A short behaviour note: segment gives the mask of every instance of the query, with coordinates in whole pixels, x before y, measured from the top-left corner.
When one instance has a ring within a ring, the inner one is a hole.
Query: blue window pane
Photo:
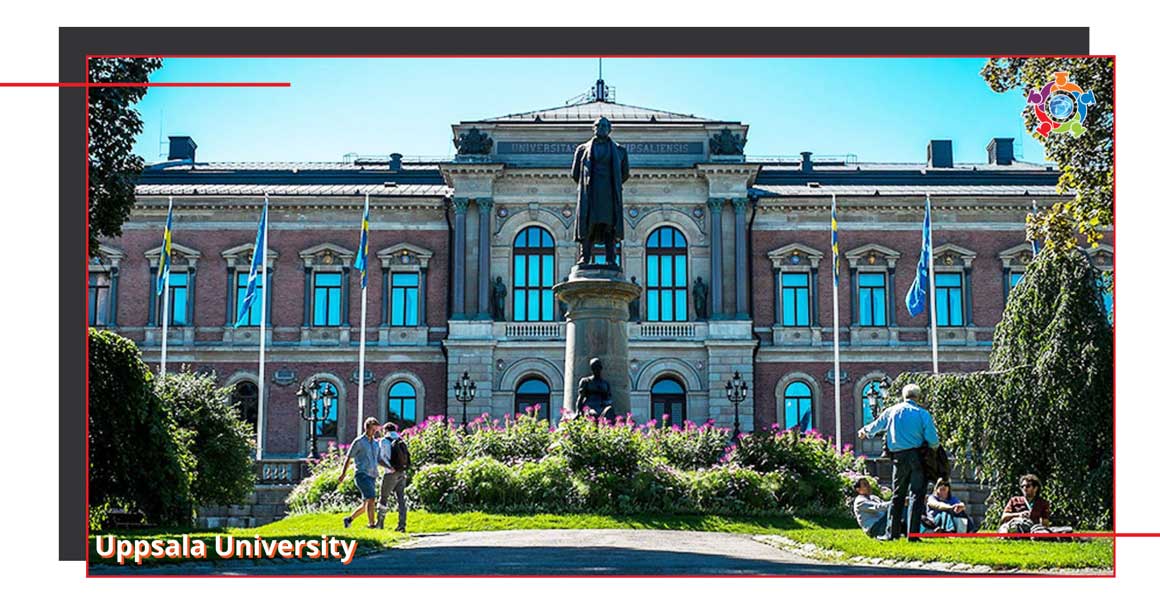
[[[540,229],[536,228],[532,228],[528,230],[528,246],[533,248],[540,247]]]
[[[339,273],[315,273],[316,281],[316,285],[323,286],[341,286],[341,279],[342,275]]]
[[[389,396],[394,397],[413,397],[417,395],[414,388],[409,382],[399,382],[391,386],[389,393]]]
[[[418,273],[399,273],[392,275],[392,282],[396,287],[407,286],[418,286],[419,277]]]
[[[519,233],[516,238],[514,243],[515,247],[527,247],[527,232],[526,230]]]
[[[663,228],[660,232],[660,247],[673,247],[673,233],[672,229],[668,228]]]
[[[661,259],[660,268],[660,284],[664,287],[671,287],[673,283],[672,267],[673,269],[672,257],[666,257]]]
[[[514,265],[514,286],[519,287],[523,287],[527,285],[526,272],[525,257],[521,256],[517,256]]]
[[[401,289],[397,288],[392,291],[391,308],[391,325],[398,326],[404,324],[405,316],[405,291]]]
[[[647,259],[647,279],[646,284],[650,287],[655,287],[659,285],[660,279],[659,258],[656,256],[649,256]]]
[[[859,325],[866,326],[872,324],[872,298],[870,289],[860,288],[859,293]]]
[[[1022,280],[1024,273],[1020,272],[1012,272],[1009,276],[1009,290],[1013,290],[1018,284]]]
[[[326,290],[321,288],[316,288],[314,292],[313,317],[313,323],[316,325],[322,325],[325,323],[326,311]]]
[[[672,291],[663,291],[661,298],[661,321],[673,321],[673,306]]]
[[[675,256],[675,265],[674,274],[675,280],[674,284],[678,287],[687,287],[687,258],[683,255]]]
[[[541,309],[539,296],[540,294],[539,290],[528,290],[527,311],[527,321],[540,321],[540,311]]]
[[[646,245],[648,247],[659,247],[659,238],[660,236],[659,231],[655,231],[648,237]]]
[[[784,287],[803,287],[808,286],[808,275],[804,273],[782,273],[782,282]]]
[[[418,307],[418,293],[417,289],[409,288],[406,293],[407,298],[405,306],[406,310],[405,325],[414,326],[418,325],[418,319],[417,315]]]
[[[956,287],[961,286],[961,275],[954,273],[936,273],[935,278],[935,282],[936,286],[945,287]]]
[[[885,315],[885,293],[883,289],[874,289],[874,310],[873,317],[874,325],[882,326],[886,324]]]
[[[188,283],[188,277],[187,273],[181,272],[171,272],[169,278],[169,287],[185,287]]]
[[[187,316],[187,291],[184,287],[177,289],[171,289],[172,300],[171,303],[171,325],[185,325]]]
[[[674,246],[681,248],[687,247],[686,239],[680,232],[673,229],[674,239]]]
[[[675,304],[676,321],[688,321],[688,314],[687,291],[683,290],[675,290],[676,299]]]
[[[554,247],[554,239],[548,231],[541,229],[541,247],[546,248]]]
[[[514,295],[514,312],[513,316],[515,321],[527,321],[526,304],[526,292],[522,291],[517,291]]]
[[[540,279],[541,275],[540,270],[540,257],[535,255],[528,257],[528,285],[532,287],[537,287],[541,284]]]
[[[328,302],[328,316],[327,314],[328,325],[340,325],[341,291],[337,289],[329,289],[330,294]]]
[[[550,321],[554,319],[554,294],[550,291],[544,291],[541,295],[541,303],[542,309],[540,315],[542,321]]]
[[[651,290],[647,292],[647,302],[646,306],[647,310],[647,320],[652,321],[656,321],[660,320],[659,309],[659,292],[656,290]]]
[[[541,271],[542,269],[542,276],[541,283],[546,286],[552,285],[555,283],[554,274],[554,255],[544,255],[542,258]]]

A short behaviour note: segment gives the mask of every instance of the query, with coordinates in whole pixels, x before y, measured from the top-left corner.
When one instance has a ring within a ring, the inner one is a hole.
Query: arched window
[[[515,410],[517,414],[526,412],[528,407],[541,406],[536,416],[540,419],[550,419],[550,386],[543,380],[537,377],[529,377],[520,382],[515,391]]]
[[[658,380],[653,385],[650,393],[651,397],[652,419],[661,422],[665,421],[664,416],[669,416],[666,425],[682,425],[686,417],[686,391],[684,386],[675,379],[666,377]]]
[[[401,431],[416,424],[416,415],[417,399],[415,387],[406,381],[399,381],[392,385],[388,391],[387,420],[396,423]]]
[[[327,395],[334,397],[335,403],[330,407],[329,412],[325,417],[315,424],[316,434],[319,437],[337,438],[338,434],[338,407],[343,403],[339,398],[339,391],[334,384],[328,381],[323,380],[319,380],[319,397],[315,405],[317,414],[321,416],[323,409],[323,397]]]
[[[670,226],[663,226],[653,231],[646,240],[646,316],[648,321],[688,321],[688,300],[687,240],[679,230]]]
[[[862,414],[860,426],[865,426],[874,420],[876,415],[870,404],[869,395],[874,389],[880,386],[881,380],[874,379],[866,383],[862,390],[861,403]]]
[[[513,321],[554,321],[554,301],[552,287],[555,283],[554,262],[554,240],[548,231],[541,227],[533,226],[525,229],[516,236],[514,243],[513,268]]]
[[[231,396],[231,403],[238,411],[242,419],[256,429],[258,412],[259,396],[257,384],[248,380],[237,382],[234,386]]]
[[[801,381],[795,381],[786,386],[784,397],[786,429],[795,428],[803,431],[813,429],[812,416],[812,403],[813,393],[809,385]]]

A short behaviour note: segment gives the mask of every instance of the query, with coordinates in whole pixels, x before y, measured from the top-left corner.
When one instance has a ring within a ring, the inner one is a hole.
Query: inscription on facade
[[[531,142],[505,141],[496,143],[496,153],[500,155],[519,155],[523,154],[536,155],[572,155],[575,151],[576,147],[584,142]],[[699,155],[704,153],[704,144],[700,141],[676,142],[632,142],[620,143],[627,148],[630,155],[638,154],[645,155]]]

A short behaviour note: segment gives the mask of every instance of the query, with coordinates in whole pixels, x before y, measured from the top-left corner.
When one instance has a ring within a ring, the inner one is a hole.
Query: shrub
[[[457,474],[457,466],[453,464],[438,464],[429,466],[415,473],[409,480],[408,488],[418,504],[435,511],[450,510],[465,503],[465,487]]]
[[[464,454],[462,429],[454,426],[453,421],[442,416],[431,416],[419,424],[403,431],[402,435],[406,441],[411,455],[411,464],[414,471],[429,465],[452,463]]]
[[[456,469],[456,477],[463,486],[463,503],[485,507],[502,507],[526,502],[522,495],[519,483],[512,468],[495,459],[488,457],[480,457],[459,462]]]
[[[632,489],[632,497],[637,507],[642,510],[667,512],[696,511],[696,503],[692,495],[692,473],[680,470],[670,465],[655,461],[644,464],[633,478]]]
[[[332,445],[317,461],[309,460],[309,475],[297,484],[288,496],[286,502],[292,513],[301,513],[319,511],[335,511],[351,509],[362,500],[352,474],[348,472],[347,478],[340,486],[338,482],[346,452]]]
[[[555,444],[568,463],[569,468],[574,472],[589,479],[611,476],[630,478],[637,470],[644,455],[643,436],[631,422],[618,421],[613,423],[603,418],[577,418],[562,422],[556,432],[557,439]]]
[[[712,467],[719,462],[730,442],[731,435],[729,430],[714,427],[711,421],[698,427],[694,422],[685,421],[683,426],[657,427],[656,421],[650,421],[646,432],[645,447],[650,456],[662,458],[669,464],[679,469],[688,470]]]
[[[194,432],[190,450],[195,460],[195,470],[191,487],[193,498],[198,505],[223,505],[243,502],[253,489],[256,476],[253,460],[254,436],[252,427],[243,420],[237,410],[229,402],[232,388],[217,388],[215,376],[189,373],[171,373],[158,382],[158,393],[172,412],[178,425]]]
[[[727,465],[693,474],[691,482],[691,494],[700,512],[751,513],[779,509],[777,493],[782,483],[778,473],[762,473],[735,465]]]
[[[464,446],[468,457],[486,456],[509,463],[542,459],[547,454],[551,439],[551,424],[545,419],[538,419],[538,404],[535,408],[529,408],[528,413],[519,413],[514,419],[506,415],[501,424],[499,420],[489,421],[486,415],[482,416],[468,425],[464,439]]]
[[[153,377],[133,342],[112,332],[89,329],[89,477],[90,527],[99,530],[110,508],[121,508],[141,513],[146,522],[180,526],[189,524],[192,518],[193,501],[191,491],[195,461],[189,450],[192,432],[178,426],[171,412],[154,390]]]
[[[547,511],[571,511],[580,503],[578,490],[568,469],[567,462],[562,456],[549,456],[537,462],[526,462],[519,465],[514,469],[516,478],[521,493],[527,503],[542,507]]]
[[[744,435],[728,455],[730,462],[761,472],[777,472],[783,477],[783,484],[780,498],[782,505],[797,509],[832,509],[841,506],[852,483],[849,478],[842,476],[844,472],[865,472],[864,463],[849,451],[839,454],[831,444],[812,431],[802,433],[792,430],[785,431],[767,430]]]

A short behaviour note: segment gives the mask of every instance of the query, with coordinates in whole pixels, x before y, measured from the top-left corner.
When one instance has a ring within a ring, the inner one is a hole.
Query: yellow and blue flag
[[[235,327],[239,327],[248,320],[250,310],[258,296],[256,289],[260,286],[264,287],[265,283],[260,283],[265,262],[266,234],[266,227],[268,211],[268,198],[267,198],[261,215],[247,283],[246,293],[239,308]],[[264,303],[259,309],[264,321]]]
[[[367,261],[369,253],[369,194],[367,194],[364,209],[364,213],[362,219],[360,240],[358,252],[354,265],[361,273],[361,287],[365,290],[367,283]]]
[[[836,216],[836,193],[832,197],[831,220],[831,242],[833,261],[833,281],[836,288],[839,282],[839,269],[840,265],[839,256],[838,227]]]
[[[170,270],[172,250],[173,206],[173,200],[170,196],[168,214],[163,237],[163,242],[158,269],[157,295],[163,295],[166,286]]]
[[[906,300],[907,310],[911,316],[916,316],[925,310],[929,294],[928,290],[929,274],[932,264],[931,210],[929,194],[926,199],[925,214],[922,235],[922,248],[915,278],[907,294]]]

